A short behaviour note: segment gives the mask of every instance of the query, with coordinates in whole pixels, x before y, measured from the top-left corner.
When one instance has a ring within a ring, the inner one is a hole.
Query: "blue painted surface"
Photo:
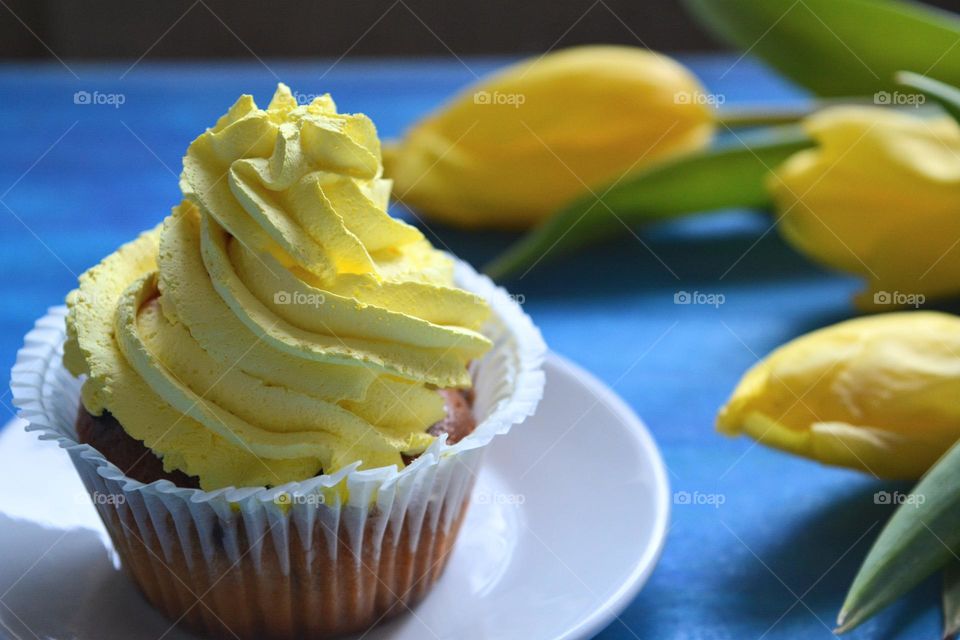
[[[831,469],[714,434],[713,417],[742,373],[761,356],[795,335],[853,315],[849,299],[858,286],[854,280],[817,269],[789,249],[760,214],[733,212],[643,230],[645,248],[630,236],[562,262],[543,264],[512,284],[551,345],[609,383],[648,423],[663,450],[674,490],[711,496],[720,506],[675,504],[668,542],[660,565],[638,599],[599,638],[733,639],[826,638],[845,590],[890,509],[873,503],[878,483],[852,472]],[[448,60],[290,63],[181,65],[140,63],[121,80],[127,65],[70,64],[79,80],[58,64],[0,66],[0,229],[0,361],[11,364],[24,334],[49,305],[60,303],[79,273],[143,229],[156,224],[179,199],[176,175],[185,146],[243,91],[267,101],[278,76],[301,93],[331,91],[342,110],[369,113],[384,137],[394,136],[457,89],[500,63],[470,58],[464,64]],[[728,105],[740,102],[794,103],[804,96],[750,61],[726,57],[685,59]],[[932,580],[850,638],[938,638],[937,585]],[[512,237],[494,233],[471,235],[432,225],[433,240],[479,265]],[[123,106],[74,105],[73,94],[79,90],[124,94]],[[726,303],[719,307],[674,305],[676,291],[723,294]],[[592,536],[603,537],[602,523],[570,523]],[[8,388],[8,371],[3,367],[1,389]],[[10,397],[0,397],[7,413]]]

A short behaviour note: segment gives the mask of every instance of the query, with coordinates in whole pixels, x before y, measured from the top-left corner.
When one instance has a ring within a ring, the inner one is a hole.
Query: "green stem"
[[[812,106],[785,106],[781,107],[759,106],[754,107],[748,106],[743,106],[720,108],[714,118],[716,122],[729,128],[738,128],[777,125],[794,123],[806,117],[819,108],[816,103]]]
[[[625,227],[693,213],[733,207],[765,207],[770,202],[764,181],[770,170],[798,151],[814,144],[799,126],[792,125],[753,132],[719,147],[707,149],[656,165],[627,177],[609,188],[585,195],[570,203],[513,244],[483,268],[486,273],[497,280],[515,274],[523,275],[543,260],[553,258],[622,231]]]
[[[818,111],[829,107],[846,105],[865,106],[872,106],[877,105],[873,98],[849,96],[848,97],[824,98],[809,101],[802,105],[736,105],[718,109],[715,121],[730,128],[736,128],[777,125],[797,122]]]
[[[960,123],[960,91],[955,87],[921,75],[909,72],[898,72],[895,78],[898,84],[921,92],[924,96],[932,98],[936,102],[956,121]]]
[[[948,563],[943,570],[943,592],[942,596],[943,618],[943,636],[945,640],[951,640],[956,638],[960,625],[960,562],[955,560]]]

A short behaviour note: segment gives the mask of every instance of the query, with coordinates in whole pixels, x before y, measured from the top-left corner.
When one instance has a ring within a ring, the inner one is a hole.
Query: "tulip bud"
[[[960,318],[939,312],[896,312],[846,321],[805,335],[784,345],[749,370],[718,415],[718,430],[730,436],[744,433],[763,444],[829,464],[858,469],[882,478],[911,479],[920,477],[960,436]]]
[[[950,118],[929,119],[881,108],[837,107],[820,112],[807,120],[805,126],[819,146],[795,154],[775,171],[769,184],[780,219],[778,227],[787,242],[822,264],[867,278],[869,288],[855,298],[858,306],[865,309],[888,309],[892,306],[917,306],[929,298],[960,292],[960,163],[960,126]]]
[[[713,134],[712,102],[695,77],[681,65],[668,57],[637,48],[622,46],[589,46],[572,48],[519,63],[462,92],[452,102],[415,125],[398,144],[383,151],[386,176],[393,179],[395,197],[428,216],[456,226],[521,229],[534,225],[574,197],[612,182],[625,174],[670,156],[706,146]]]

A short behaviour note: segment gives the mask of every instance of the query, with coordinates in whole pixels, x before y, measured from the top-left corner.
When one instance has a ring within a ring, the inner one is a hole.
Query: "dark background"
[[[0,58],[19,58],[172,58],[256,56],[270,57],[507,54],[544,51],[558,46],[595,42],[638,44],[665,51],[707,51],[719,48],[719,43],[694,24],[677,0],[284,0],[273,2],[214,0],[0,0]],[[933,0],[926,3],[957,10],[959,0]]]

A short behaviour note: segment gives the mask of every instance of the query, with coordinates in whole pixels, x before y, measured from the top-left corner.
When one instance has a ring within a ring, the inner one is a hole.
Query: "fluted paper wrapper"
[[[12,373],[14,401],[28,425],[40,438],[57,441],[69,454],[105,524],[123,564],[149,600],[173,620],[212,636],[231,638],[319,638],[361,630],[408,609],[426,594],[443,570],[467,507],[471,488],[486,445],[533,413],[542,395],[545,346],[537,329],[509,295],[465,264],[457,262],[457,284],[486,298],[494,311],[483,332],[495,342],[492,350],[472,367],[475,395],[473,410],[479,424],[472,434],[452,446],[442,436],[405,469],[383,468],[360,471],[354,465],[331,474],[273,488],[228,488],[210,492],[178,487],[166,480],[145,484],[128,477],[91,446],[78,443],[75,426],[81,383],[62,366],[66,308],[52,308],[27,336]]]

